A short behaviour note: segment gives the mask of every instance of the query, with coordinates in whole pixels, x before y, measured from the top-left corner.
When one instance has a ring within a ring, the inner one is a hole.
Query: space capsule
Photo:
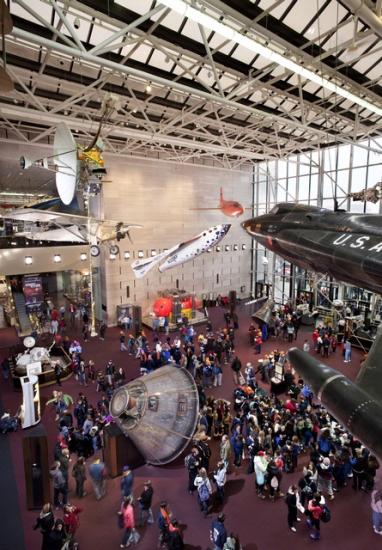
[[[199,408],[199,401],[197,389],[194,379],[186,369],[169,366],[164,366],[149,374],[134,380],[118,389],[114,394],[110,403],[110,413],[124,434],[130,438],[148,463],[155,465],[167,464],[177,458],[186,447],[193,435],[197,424]]]

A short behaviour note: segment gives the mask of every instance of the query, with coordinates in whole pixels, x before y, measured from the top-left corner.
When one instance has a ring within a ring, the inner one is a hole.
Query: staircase
[[[18,319],[19,325],[19,335],[21,336],[29,334],[32,332],[32,328],[29,317],[26,311],[25,299],[23,293],[19,292],[14,292],[13,297]]]

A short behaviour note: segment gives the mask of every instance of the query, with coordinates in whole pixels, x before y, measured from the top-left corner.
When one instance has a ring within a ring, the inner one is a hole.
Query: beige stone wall
[[[103,252],[103,287],[110,325],[115,322],[116,306],[125,303],[135,303],[143,306],[143,313],[147,312],[160,291],[169,288],[176,288],[176,281],[179,280],[179,288],[195,292],[200,296],[209,293],[226,295],[230,289],[236,290],[239,296],[248,297],[250,286],[251,240],[240,226],[240,222],[252,214],[248,209],[241,218],[228,218],[218,210],[206,211],[192,211],[191,208],[204,207],[217,207],[219,200],[219,192],[222,185],[225,198],[238,200],[246,207],[250,207],[252,195],[251,181],[252,175],[250,171],[227,170],[180,164],[125,158],[105,157],[109,183],[103,183],[103,210],[106,218],[142,224],[145,228],[132,231],[133,245],[126,239],[120,242],[120,254],[114,262],[108,258],[107,248]],[[145,257],[150,257],[152,248],[158,252],[197,235],[205,229],[220,223],[231,223],[232,227],[221,243],[221,253],[214,249],[190,262],[161,274],[155,266],[144,279],[136,279],[131,268],[131,262],[138,258],[138,251],[142,250]],[[130,251],[130,260],[124,259],[124,251]],[[225,245],[229,245],[231,251],[225,251]],[[246,287],[244,293],[239,292],[242,286]],[[235,244],[238,248],[237,252],[233,250]],[[241,250],[244,243],[247,250]]]

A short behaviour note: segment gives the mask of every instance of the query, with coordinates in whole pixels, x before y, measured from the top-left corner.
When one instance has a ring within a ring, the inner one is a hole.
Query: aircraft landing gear
[[[91,245],[90,248],[90,253],[92,257],[98,257],[100,253],[100,249],[99,246],[95,245]]]

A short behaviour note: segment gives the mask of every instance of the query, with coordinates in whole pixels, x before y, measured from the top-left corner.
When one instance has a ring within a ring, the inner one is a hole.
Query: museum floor
[[[308,539],[308,530],[304,523],[298,525],[297,533],[289,532],[286,521],[287,511],[283,498],[275,502],[257,500],[254,488],[254,476],[246,474],[247,462],[243,461],[242,467],[229,476],[226,487],[227,500],[224,507],[227,530],[238,533],[244,550],[281,550],[289,548],[299,550],[315,544]],[[38,512],[26,512],[21,444],[23,433],[19,432],[0,437],[1,465],[1,500],[0,505],[1,533],[9,532],[0,538],[0,550],[38,550],[41,546],[41,535],[31,529]],[[186,488],[186,472],[182,459],[164,468],[145,466],[135,471],[134,494],[139,495],[144,480],[151,478],[154,490],[153,511],[157,513],[159,500],[167,499],[169,506],[184,528],[184,539],[188,550],[205,550],[212,547],[209,541],[209,528],[214,513],[204,520],[199,510],[195,496],[188,495]],[[326,549],[331,548],[339,550],[363,550],[375,548],[382,542],[373,532],[371,527],[370,496],[362,491],[355,494],[350,485],[343,490],[330,505],[333,521],[322,526],[322,539],[317,544]],[[71,480],[70,501],[82,507],[81,522],[77,537],[81,550],[95,550],[119,548],[121,533],[117,526],[117,511],[120,501],[119,478],[107,482],[107,496],[97,503],[89,483],[87,488],[88,494],[80,503],[75,498]],[[124,365],[128,380],[138,376],[138,362],[119,350],[118,329],[108,329],[105,342],[95,339],[84,345],[84,358],[95,360],[97,366],[103,368],[107,359],[113,359],[117,366]],[[243,363],[257,360],[248,344],[247,330],[249,323],[249,316],[240,310],[240,327],[236,336],[236,350]],[[330,357],[328,363],[354,378],[359,366],[361,354],[355,349],[351,364],[344,364],[338,352]],[[2,406],[14,412],[19,404],[20,394],[14,392],[2,379],[0,384]],[[147,550],[156,549],[158,530],[155,524],[144,529],[138,547]],[[231,399],[233,387],[231,370],[227,368],[223,376],[223,386],[215,390],[206,390],[214,395]],[[42,420],[47,430],[51,457],[56,431],[53,412],[49,408],[44,411]],[[284,474],[282,487],[285,491],[288,486],[299,478],[301,469],[306,459],[303,454],[299,461],[299,471],[294,474]],[[0,332],[0,358],[6,351],[5,345],[12,344],[12,331]],[[73,378],[64,383],[64,390],[75,398],[82,389]],[[223,312],[219,307],[209,311],[215,329],[223,325]],[[263,352],[276,348],[287,349],[287,344],[271,341],[263,345]],[[19,542],[12,542],[9,531],[16,528],[20,521]],[[90,401],[96,401],[95,385],[84,388]],[[53,386],[42,389],[42,396],[48,398],[52,392]],[[306,334],[300,332],[297,344],[301,346]],[[9,443],[11,460],[7,461],[7,449]],[[210,464],[216,465],[216,452]],[[23,531],[25,546],[21,541],[21,527]]]

